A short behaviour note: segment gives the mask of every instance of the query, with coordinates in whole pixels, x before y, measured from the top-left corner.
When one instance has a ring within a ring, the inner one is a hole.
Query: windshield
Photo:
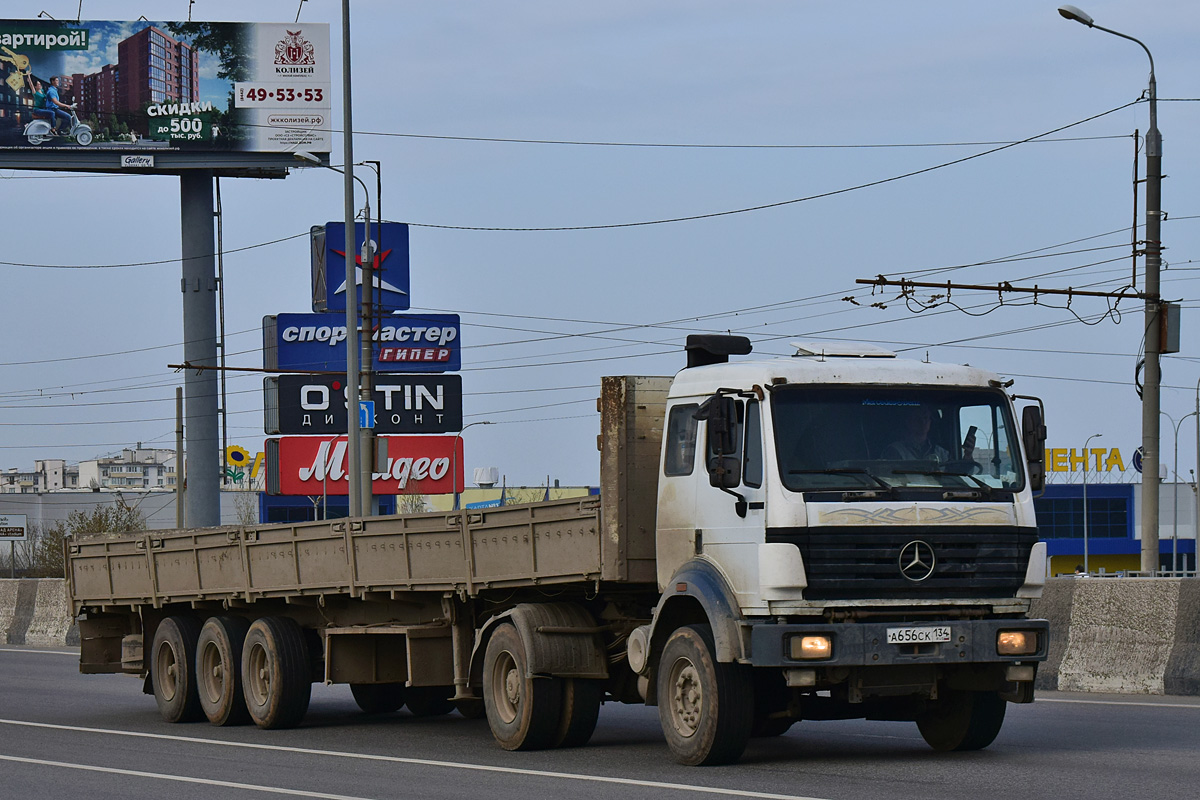
[[[776,388],[771,397],[777,457],[783,486],[793,491],[929,489],[975,490],[989,496],[993,490],[1016,491],[1024,486],[1016,434],[1005,395],[998,390],[957,388],[844,386],[840,387],[793,385]]]

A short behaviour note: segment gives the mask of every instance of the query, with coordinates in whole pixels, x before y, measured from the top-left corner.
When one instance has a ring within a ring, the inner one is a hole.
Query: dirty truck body
[[[735,762],[752,736],[779,735],[798,720],[860,718],[913,721],[937,750],[969,750],[988,746],[1000,730],[1007,702],[1032,702],[1036,665],[1047,657],[1048,623],[1025,617],[1045,578],[1045,549],[1037,541],[1031,490],[1040,486],[1043,431],[1039,406],[1026,406],[1019,426],[998,376],[969,367],[903,361],[866,346],[845,355],[805,346],[792,358],[729,360],[751,350],[744,338],[688,337],[688,367],[673,378],[606,377],[601,388],[600,495],[478,510],[288,524],[103,535],[67,542],[69,592],[80,620],[82,672],[139,674],[167,720],[287,727],[302,721],[313,682],[346,683],[364,712],[486,715],[497,742],[509,750],[586,744],[603,701],[656,704],[671,753],[683,764]],[[916,455],[902,445],[914,417],[927,419],[929,449]]]

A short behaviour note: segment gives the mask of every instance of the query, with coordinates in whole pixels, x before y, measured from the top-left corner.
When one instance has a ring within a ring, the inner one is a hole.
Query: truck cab
[[[657,576],[661,597],[652,626],[642,632],[649,653],[664,653],[678,629],[694,626],[711,646],[717,672],[740,673],[756,690],[750,732],[779,731],[798,719],[860,717],[917,721],[926,740],[937,749],[977,749],[990,743],[1000,728],[1006,702],[1031,702],[1037,662],[1046,659],[1048,624],[1024,618],[1045,580],[1045,545],[1038,542],[1032,493],[1041,486],[1044,433],[1039,404],[1026,407],[1019,425],[1005,380],[979,368],[898,359],[892,352],[865,345],[796,344],[791,358],[729,360],[751,352],[748,339],[723,337],[688,337],[689,365],[674,378],[667,401],[657,502]],[[658,703],[669,742],[674,727],[684,745],[700,741],[703,713],[689,707],[679,681],[688,671],[669,658],[659,665],[647,700]]]

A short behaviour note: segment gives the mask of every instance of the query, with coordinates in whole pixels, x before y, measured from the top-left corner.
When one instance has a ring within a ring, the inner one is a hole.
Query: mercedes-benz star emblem
[[[914,540],[903,547],[900,552],[898,563],[901,574],[907,579],[914,582],[919,582],[925,580],[933,573],[936,562],[936,558],[932,546],[923,540]]]

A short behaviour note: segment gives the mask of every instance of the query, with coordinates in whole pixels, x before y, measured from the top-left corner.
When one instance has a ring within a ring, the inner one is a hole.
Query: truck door
[[[765,541],[764,447],[761,403],[753,399],[735,399],[736,416],[732,439],[737,449],[731,456],[739,463],[740,479],[738,488],[725,491],[706,480],[696,482],[695,526],[699,531],[700,552],[717,563],[732,583],[742,608],[758,605],[758,546]],[[706,466],[711,466],[718,456],[712,451],[712,437],[706,436]]]
[[[683,402],[669,408],[664,434],[663,463],[659,483],[656,532],[657,577],[660,590],[666,586],[677,569],[695,555],[695,499],[697,484],[701,481],[708,484],[703,464],[697,470],[696,461],[699,422],[695,417],[700,404],[693,402]]]

